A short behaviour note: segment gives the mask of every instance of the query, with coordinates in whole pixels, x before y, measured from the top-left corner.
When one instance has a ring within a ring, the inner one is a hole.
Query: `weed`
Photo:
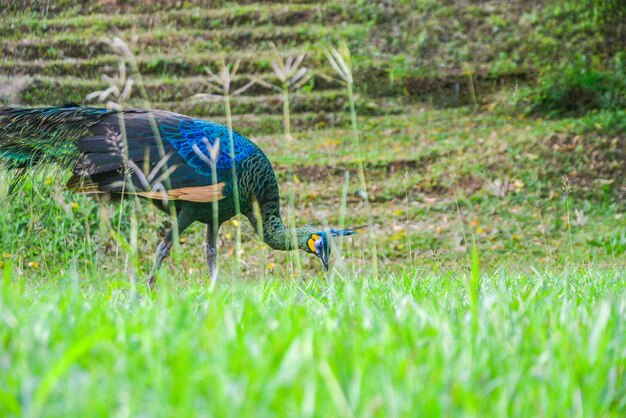
[[[234,154],[235,150],[233,135],[233,123],[231,105],[231,98],[240,95],[250,88],[254,84],[254,80],[238,88],[232,85],[240,65],[241,60],[237,59],[231,66],[227,64],[224,57],[222,55],[219,75],[214,74],[210,68],[206,66],[205,70],[209,76],[208,82],[210,87],[220,93],[219,95],[202,93],[196,94],[193,98],[197,100],[208,100],[223,99],[229,136],[231,165],[233,184],[233,193],[236,214],[241,214],[239,198],[239,192]],[[241,229],[240,222],[236,222],[236,242],[235,253],[237,269],[239,273],[241,266]],[[218,225],[214,222],[214,231],[217,231]],[[212,178],[217,179],[216,174]]]
[[[300,67],[306,55],[304,52],[294,57],[288,57],[285,61],[276,48],[272,43],[275,57],[271,62],[274,73],[281,84],[275,85],[257,77],[252,78],[259,84],[277,91],[280,93],[283,101],[283,114],[285,138],[288,141],[292,141],[290,111],[290,92],[295,92],[301,88],[311,79],[312,75],[306,67]]]

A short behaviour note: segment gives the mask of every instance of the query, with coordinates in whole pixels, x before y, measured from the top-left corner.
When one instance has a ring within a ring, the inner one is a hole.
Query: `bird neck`
[[[299,249],[305,250],[307,248],[307,242],[314,230],[308,226],[297,228],[288,228],[283,221],[280,212],[280,208],[278,204],[274,202],[268,202],[260,206],[260,216],[248,216],[251,222],[255,228],[266,244],[268,244],[271,248],[279,250],[287,251]]]
[[[246,158],[242,165],[242,172],[240,184],[241,194],[245,196],[244,203],[248,210],[246,215],[259,235],[269,246],[275,249],[286,251],[298,249],[306,250],[308,240],[315,231],[311,227],[289,228],[284,224],[281,214],[280,205],[280,193],[274,172],[269,161],[265,155],[259,151]]]

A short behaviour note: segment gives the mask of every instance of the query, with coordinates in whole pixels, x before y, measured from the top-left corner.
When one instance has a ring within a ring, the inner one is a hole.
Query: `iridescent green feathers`
[[[70,169],[80,156],[80,152],[76,149],[75,141],[88,134],[88,128],[97,123],[105,114],[112,112],[104,109],[69,107],[59,107],[55,108],[37,108],[33,109],[7,108],[0,109],[0,160],[10,168],[21,168],[28,167],[41,163],[55,163]]]

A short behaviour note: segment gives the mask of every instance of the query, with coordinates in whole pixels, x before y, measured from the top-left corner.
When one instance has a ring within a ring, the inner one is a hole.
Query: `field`
[[[625,30],[602,22],[624,11],[575,3],[491,2],[482,3],[411,1],[368,6],[365,2],[233,3],[208,0],[201,5],[165,0],[134,4],[127,2],[8,2],[6,15],[0,17],[0,105],[45,106],[70,102],[105,106],[85,96],[110,86],[102,75],[135,81],[130,98],[108,97],[124,105],[165,109],[226,123],[224,100],[200,103],[191,97],[210,92],[206,67],[217,73],[221,60],[241,63],[233,84],[241,88],[252,77],[280,84],[271,61],[303,54],[312,78],[290,94],[289,115],[293,139],[286,140],[284,96],[258,83],[231,99],[233,127],[259,144],[271,160],[280,183],[284,216],[293,224],[325,227],[369,225],[359,234],[337,243],[326,275],[316,257],[273,251],[259,240],[245,218],[233,218],[220,231],[219,281],[211,285],[204,262],[204,226],[195,225],[179,239],[160,272],[156,292],[144,285],[156,247],[172,220],[147,204],[101,202],[63,189],[69,174],[53,169],[30,173],[18,190],[9,192],[15,174],[0,171],[0,416],[623,416],[626,412],[626,133],[624,55],[617,46]],[[324,52],[350,50],[356,106]],[[118,36],[126,42],[131,54],[119,55],[106,39]],[[237,227],[242,227],[241,266],[236,265]],[[362,168],[368,193],[358,178]]]

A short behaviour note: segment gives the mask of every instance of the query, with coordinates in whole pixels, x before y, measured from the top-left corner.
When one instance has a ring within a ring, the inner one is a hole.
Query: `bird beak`
[[[318,251],[317,254],[321,261],[324,270],[326,273],[329,269],[329,265],[328,258],[324,251],[322,250],[320,251]]]

